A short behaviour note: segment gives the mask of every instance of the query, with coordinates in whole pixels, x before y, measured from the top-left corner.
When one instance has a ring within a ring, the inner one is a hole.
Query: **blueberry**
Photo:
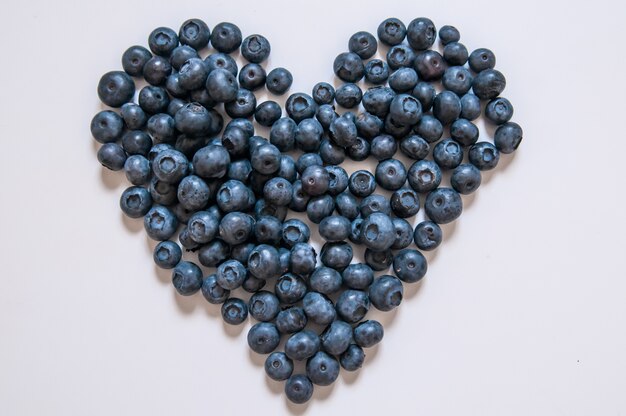
[[[393,269],[397,277],[404,282],[409,283],[414,283],[420,281],[425,275],[427,271],[427,260],[419,251],[411,249],[406,249],[398,252],[393,261]]]
[[[369,248],[376,251],[383,251],[391,247],[395,239],[395,233],[392,221],[388,215],[379,212],[375,212],[365,219],[362,225],[362,242]]]
[[[245,59],[252,63],[260,63],[267,59],[270,53],[271,49],[270,43],[263,35],[254,34],[249,36],[244,39],[241,45],[241,53]]]
[[[246,241],[253,232],[254,221],[250,215],[239,212],[230,212],[221,219],[219,227],[219,235],[224,241],[232,245],[235,244],[240,244]]]
[[[194,294],[201,289],[203,282],[202,271],[195,263],[187,261],[182,261],[173,269],[172,278],[173,284],[175,288],[180,295],[187,296]]]
[[[342,80],[346,82],[356,82],[363,78],[365,71],[364,65],[359,55],[352,52],[345,52],[338,55],[335,59],[333,65],[334,73]]]
[[[198,210],[204,208],[208,203],[210,196],[210,190],[207,184],[200,178],[194,175],[191,175],[184,178],[179,184],[177,193],[180,204],[185,208],[189,210]]]
[[[362,99],[362,91],[356,84],[352,83],[346,83],[339,87],[336,91],[335,99],[338,105],[344,108],[353,108],[358,106]]]
[[[150,49],[154,54],[162,56],[169,56],[176,46],[178,46],[179,40],[177,34],[172,29],[165,27],[160,27],[153,30],[149,36],[148,41]]]
[[[469,93],[464,95],[461,99],[461,112],[460,117],[469,120],[474,120],[480,116],[481,112],[481,106],[480,99],[474,94]]]
[[[260,244],[251,253],[248,260],[248,269],[251,274],[258,278],[267,280],[278,275],[280,271],[279,252],[274,247],[264,244]]]
[[[97,155],[98,160],[102,165],[110,170],[117,171],[123,169],[126,161],[126,154],[121,146],[116,143],[106,143],[98,150]]]
[[[443,86],[448,90],[453,92],[460,96],[461,96],[468,92],[472,85],[473,78],[469,70],[461,66],[453,66],[446,69],[442,79]]]
[[[363,94],[362,103],[366,111],[380,118],[384,118],[388,113],[391,102],[395,96],[394,92],[391,88],[382,86],[370,88]]]
[[[306,211],[308,219],[318,225],[324,217],[330,216],[334,209],[334,200],[332,196],[326,194],[324,195],[316,196],[311,198],[307,204]]]
[[[371,146],[369,142],[362,138],[357,137],[355,144],[354,144],[347,148],[347,152],[349,157],[354,161],[362,161],[368,158],[370,154]]]
[[[378,26],[377,33],[379,39],[383,43],[389,46],[393,46],[402,43],[406,35],[407,31],[406,27],[399,19],[395,18],[387,18]]]
[[[276,349],[280,341],[280,334],[276,328],[275,324],[267,322],[259,322],[251,327],[247,336],[248,345],[253,351],[259,354],[268,354]]]
[[[358,115],[356,119],[355,124],[359,136],[364,138],[370,140],[379,135],[380,135],[383,130],[384,124],[382,120],[376,116],[367,112],[363,112]]]
[[[387,215],[391,215],[391,209],[389,201],[385,196],[374,194],[367,197],[363,198],[359,206],[360,213],[362,218],[366,218],[375,213],[383,213]]]
[[[263,216],[273,216],[283,222],[286,217],[287,211],[287,207],[281,206],[275,206],[268,203],[263,199],[259,199],[255,205],[254,209],[256,218],[259,218]]]
[[[230,160],[228,152],[224,147],[216,145],[209,145],[197,151],[193,158],[193,165],[195,173],[202,178],[217,178],[222,177],[226,174]]]
[[[496,167],[500,157],[498,149],[492,144],[488,142],[479,142],[469,148],[468,157],[470,163],[482,171],[486,170],[490,170]]]
[[[311,96],[303,93],[296,93],[289,96],[285,104],[285,108],[289,116],[297,123],[307,118],[310,118],[314,116],[317,109],[317,105]]]
[[[384,189],[389,190],[396,190],[402,187],[406,181],[407,173],[403,163],[396,159],[388,159],[379,163],[376,168],[375,173],[376,182]]]
[[[210,71],[211,72],[215,70],[220,69],[225,70],[233,75],[233,77],[237,77],[238,69],[236,61],[229,55],[222,53],[215,53],[211,54],[205,58],[205,62]]]
[[[242,285],[242,288],[247,292],[251,293],[255,293],[261,290],[266,284],[266,280],[260,279],[257,278],[251,275],[248,275],[244,281]]]
[[[499,97],[490,101],[485,108],[485,117],[489,120],[495,124],[500,125],[505,123],[509,121],[513,114],[513,107],[509,100],[503,97]]]
[[[178,225],[178,221],[171,211],[166,207],[159,205],[154,205],[147,213],[144,218],[144,226],[149,237],[155,240],[163,241],[168,239],[176,232]]]
[[[314,248],[310,245],[303,242],[295,244],[291,250],[290,263],[290,270],[297,275],[307,277],[315,270],[316,262],[316,253]]]
[[[256,98],[252,92],[241,87],[233,100],[225,103],[224,108],[229,117],[234,118],[248,118],[253,116],[257,105]]]
[[[328,189],[330,182],[330,176],[327,170],[320,166],[314,165],[306,168],[301,176],[302,186],[304,192],[311,196],[316,196],[324,194]]]
[[[140,129],[144,127],[147,121],[147,117],[145,113],[138,104],[132,103],[127,103],[121,106],[120,114],[125,124],[128,129],[135,130]]]
[[[429,50],[419,53],[415,58],[414,65],[418,75],[419,75],[420,79],[427,81],[432,81],[441,79],[446,70],[446,60],[436,51]]]
[[[257,106],[254,113],[255,120],[261,125],[269,127],[274,125],[281,118],[282,110],[279,104],[274,101],[265,101]],[[270,142],[272,138],[270,135]]]
[[[280,277],[275,284],[275,293],[281,303],[289,305],[293,304],[301,300],[307,292],[307,286],[303,279],[293,274],[288,273]]]
[[[439,30],[439,37],[442,44],[446,45],[452,42],[458,42],[460,39],[460,34],[457,28],[453,26],[447,25],[443,25]]]
[[[159,180],[153,177],[150,182],[150,186],[149,188],[151,196],[154,202],[161,205],[167,205],[167,206],[175,204],[177,201],[177,186],[172,184],[167,183]]]
[[[316,152],[319,148],[324,130],[321,124],[315,118],[308,118],[301,121],[298,125],[295,132],[295,143],[298,148],[305,152]]]
[[[293,82],[293,76],[286,68],[279,67],[270,71],[266,78],[266,89],[273,94],[277,95],[281,95],[285,93],[291,86]]]
[[[348,47],[349,51],[358,55],[362,59],[368,59],[372,57],[376,52],[377,48],[377,43],[376,39],[373,35],[368,32],[361,31],[352,35],[349,40]]]
[[[322,266],[316,269],[312,274],[309,280],[309,285],[312,290],[327,295],[337,292],[340,288],[342,283],[341,275],[335,270],[329,267]]]
[[[290,307],[279,312],[276,319],[276,325],[279,331],[284,334],[290,334],[298,332],[303,330],[307,323],[307,318],[305,314],[303,309],[299,307]]]
[[[244,322],[248,315],[248,309],[246,304],[243,300],[236,298],[231,297],[222,304],[221,311],[222,317],[225,322],[232,325],[238,325]]]
[[[346,240],[348,238],[350,231],[350,219],[337,215],[332,215],[325,218],[319,223],[319,233],[327,242],[337,242]]]
[[[420,160],[425,159],[428,155],[430,151],[430,147],[428,142],[423,138],[419,136],[415,135],[409,135],[404,138],[400,143],[399,147],[401,152],[405,155],[414,160]]]
[[[347,371],[355,371],[359,369],[363,364],[365,357],[365,355],[362,348],[355,344],[351,344],[348,348],[340,357],[340,363],[343,368]]]
[[[150,117],[147,123],[147,131],[148,133],[155,143],[173,142],[175,140],[177,133],[175,127],[175,121],[169,114],[159,113]]]
[[[204,48],[208,45],[210,37],[210,32],[209,28],[205,22],[195,18],[187,20],[181,25],[178,36],[181,44],[189,46],[197,50]]]
[[[338,213],[349,220],[354,220],[359,214],[359,205],[356,199],[349,191],[345,191],[335,197],[335,205]]]
[[[189,237],[188,229],[187,228],[183,228],[179,234],[178,237],[180,244],[184,247],[186,251],[190,251],[194,252],[198,250],[200,246]]]
[[[124,104],[132,100],[135,90],[135,86],[134,82],[130,76],[124,72],[120,71],[110,71],[103,75],[100,80],[97,88],[98,96],[103,103],[111,107],[120,107]]]
[[[314,389],[313,384],[307,376],[301,374],[297,374],[290,377],[285,384],[285,394],[288,399],[292,402],[298,404],[302,404],[308,401],[312,397]]]
[[[373,320],[369,320],[361,323],[356,327],[354,329],[354,339],[356,344],[364,348],[368,348],[373,346],[379,343],[383,339],[384,333],[383,326],[377,321]]]
[[[352,221],[351,226],[351,232],[349,237],[352,242],[356,244],[361,244],[362,242],[362,232],[361,228],[364,221],[362,218],[357,218]]]
[[[332,141],[327,138],[323,138],[321,142],[319,148],[319,153],[323,161],[331,167],[335,167],[340,164],[344,161],[346,156],[344,148],[337,145]],[[346,188],[347,186],[347,173],[346,175]]]
[[[219,285],[225,289],[229,290],[233,290],[241,286],[246,277],[247,272],[245,267],[241,263],[236,260],[228,260],[217,267],[216,280]]]
[[[211,45],[220,52],[226,53],[230,53],[238,49],[242,42],[242,34],[240,29],[234,24],[227,22],[223,22],[216,25],[210,37]]]
[[[400,218],[408,218],[414,216],[418,212],[420,208],[419,195],[413,189],[403,188],[393,192],[390,202],[393,213]]]
[[[287,247],[294,247],[298,243],[307,243],[310,237],[310,232],[309,228],[305,223],[300,220],[296,219],[289,219],[283,223],[282,230],[282,237],[283,241]]]
[[[436,118],[431,115],[424,115],[420,121],[415,127],[415,132],[421,137],[429,143],[433,143],[437,141],[442,137],[443,133],[443,126],[441,122]]]
[[[313,356],[320,348],[320,337],[314,332],[306,329],[292,335],[287,341],[285,345],[285,353],[290,359],[301,361]]]
[[[187,158],[179,151],[171,149],[167,149],[159,153],[152,162],[152,167],[155,177],[161,181],[173,184],[180,182],[188,173],[189,165]]]
[[[389,113],[395,122],[402,126],[413,125],[417,123],[422,118],[422,111],[420,102],[412,96],[407,94],[400,94],[395,96],[390,105],[390,109]]]
[[[331,300],[321,293],[309,291],[303,298],[303,308],[309,320],[319,325],[327,325],[335,319],[336,315],[335,309]]]
[[[138,218],[144,216],[150,209],[153,202],[150,194],[148,190],[142,187],[137,186],[133,186],[126,189],[122,194],[120,200],[120,207],[125,214],[131,218]]]
[[[462,162],[463,156],[463,150],[459,143],[451,139],[445,139],[438,143],[433,150],[433,157],[435,161],[442,169],[447,170],[456,168]]]
[[[270,139],[270,143],[277,147],[282,152],[293,150],[295,146],[295,137],[297,125],[291,118],[284,117],[278,119],[272,124],[269,137]],[[260,106],[264,104],[263,102]]]
[[[494,69],[485,69],[475,77],[472,84],[472,88],[475,95],[482,99],[493,99],[500,95],[505,88],[506,84],[506,79],[502,73]]]
[[[364,70],[364,74],[366,81],[376,85],[383,84],[388,80],[390,72],[389,66],[386,62],[379,59],[371,59],[365,66]]]
[[[171,269],[175,267],[180,261],[182,257],[182,253],[181,249],[179,245],[171,241],[161,241],[155,248],[153,254],[153,259],[156,265],[164,269]]]
[[[230,291],[224,289],[217,284],[216,274],[212,274],[203,279],[201,289],[202,294],[207,301],[212,304],[220,304],[226,301],[230,295]]]
[[[200,89],[200,88],[204,87],[210,71],[207,65],[202,59],[196,58],[192,58],[188,60],[181,66],[179,74],[179,83],[182,88],[188,91]]]
[[[374,280],[369,289],[369,297],[372,305],[382,311],[389,311],[400,305],[403,297],[403,289],[402,282],[396,277],[389,275],[383,275]],[[365,346],[360,343],[357,341],[358,345]],[[356,338],[356,330],[355,332],[355,340]]]
[[[259,291],[250,298],[248,307],[250,315],[258,321],[267,322],[272,321],[278,314],[280,310],[280,303],[276,295],[268,291]]]
[[[469,66],[474,72],[479,73],[485,70],[495,68],[496,59],[494,54],[491,50],[484,48],[480,48],[475,50],[470,54],[469,59]]]
[[[466,64],[468,59],[468,51],[466,47],[462,43],[458,42],[451,42],[444,47],[443,52],[443,56],[447,63],[450,65],[462,66]]]
[[[280,271],[281,274],[286,273],[289,271],[291,255],[291,251],[289,249],[282,247],[278,248],[279,253]]]
[[[385,120],[384,132],[399,140],[401,139],[410,133],[412,126],[408,124],[400,123],[395,121],[391,114],[388,114]]]
[[[416,191],[420,193],[426,193],[438,187],[441,182],[442,176],[441,170],[435,162],[428,160],[422,160],[414,163],[408,171],[408,181],[411,187]]]
[[[264,366],[266,374],[272,379],[277,381],[281,381],[286,380],[290,377],[293,371],[293,364],[292,360],[287,357],[283,352],[272,352],[267,358]]]
[[[450,188],[439,188],[431,192],[430,192],[426,199],[424,206],[425,211],[429,218],[436,223],[441,224],[445,224],[456,220],[461,214],[463,205],[460,195],[454,190]]]
[[[366,292],[349,289],[342,292],[336,303],[336,311],[338,316],[345,321],[349,323],[356,323],[363,319],[363,318],[369,309],[370,301]]]
[[[145,79],[149,84],[154,85],[160,85],[164,83],[172,71],[172,67],[168,59],[160,56],[154,56],[144,65],[143,70],[143,75]]]
[[[253,197],[252,192],[246,185],[239,181],[235,180],[228,180],[221,185],[216,194],[216,201],[219,208],[224,212],[246,211],[251,208],[254,202],[250,197]]]
[[[374,273],[371,267],[366,264],[359,263],[350,265],[342,272],[343,281],[346,286],[352,289],[362,290],[366,290],[372,282],[374,278]]]
[[[415,19],[409,23],[406,34],[409,45],[416,50],[425,50],[431,47],[435,41],[437,32],[433,23],[430,19],[423,17]]]
[[[309,166],[323,166],[323,161],[320,156],[316,153],[305,153],[300,156],[296,162],[296,166],[298,173],[302,174]]]
[[[453,122],[450,128],[450,133],[453,139],[457,142],[464,146],[468,146],[472,145],[478,141],[479,131],[476,125],[466,119],[460,118]]]
[[[332,104],[335,97],[335,90],[333,86],[328,83],[324,82],[320,82],[315,84],[312,90],[312,96],[315,102],[319,105],[328,104]]]
[[[322,351],[319,351],[312,357],[308,359],[306,366],[306,373],[310,380],[315,384],[323,386],[327,386],[333,383],[337,378],[339,374],[340,368],[338,360],[332,356]]]
[[[234,75],[230,72],[224,69],[220,69],[219,68],[211,71],[208,75],[206,82],[206,88],[209,94],[210,98],[216,102],[229,102],[234,100],[237,98],[238,90],[238,84]]]
[[[324,350],[330,354],[338,356],[347,350],[352,340],[352,329],[351,325],[340,320],[336,320],[329,325],[321,335],[321,343]]]
[[[376,188],[376,182],[374,176],[369,172],[365,170],[360,170],[354,172],[350,177],[349,182],[349,186],[350,192],[354,195],[358,197],[365,197],[372,194]]]
[[[338,145],[344,147],[349,147],[353,145],[357,142],[357,131],[356,124],[352,120],[345,116],[340,116],[332,121],[329,128],[329,137]]]
[[[152,55],[149,50],[142,46],[135,45],[130,47],[126,50],[122,56],[122,66],[125,72],[130,75],[138,77],[142,75],[144,66],[151,57],[152,59]]]
[[[175,70],[179,71],[184,64],[189,60],[194,58],[199,59],[199,55],[195,49],[187,45],[178,46],[174,49],[169,57],[170,62],[172,66]]]
[[[521,127],[517,123],[511,122],[507,122],[497,128],[495,133],[494,140],[495,147],[502,153],[507,154],[513,153],[517,149],[523,138],[523,132]]]
[[[199,244],[205,244],[213,240],[217,234],[219,226],[219,219],[207,211],[198,211],[189,218],[187,228],[191,239]]]
[[[418,99],[421,104],[423,112],[429,111],[432,107],[436,94],[435,88],[428,82],[418,82],[411,92],[411,95]]]
[[[280,242],[282,235],[282,222],[276,218],[271,216],[261,216],[256,222],[254,228],[254,233],[256,241],[260,243],[264,243],[274,245]]]
[[[393,218],[392,220],[394,225],[396,236],[394,243],[390,248],[396,250],[407,248],[413,241],[413,234],[414,230],[410,223],[406,220],[401,218]]]
[[[128,130],[122,137],[122,146],[126,152],[130,155],[141,155],[146,156],[150,150],[153,144],[151,139],[149,135],[144,132],[140,130]]]
[[[323,265],[338,271],[341,271],[349,265],[353,257],[353,252],[352,247],[349,243],[341,242],[326,242],[321,249],[320,259]]]
[[[125,174],[128,180],[134,185],[143,185],[147,184],[150,180],[151,174],[151,170],[150,163],[144,156],[138,155],[133,155],[128,157],[124,165]]]
[[[238,181],[246,183],[248,181],[252,168],[250,163],[248,159],[243,159],[232,162],[228,168],[227,177],[230,179],[238,180]]]
[[[124,128],[124,120],[116,113],[109,110],[105,110],[96,114],[92,120],[90,127],[92,135],[97,142],[102,143],[108,143],[117,141],[122,135]]]
[[[411,68],[400,68],[392,73],[389,79],[389,85],[394,91],[398,93],[407,92],[411,91],[417,85],[418,81],[418,76],[415,70]]]
[[[364,259],[366,264],[376,271],[380,271],[387,270],[390,266],[393,260],[393,254],[391,250],[376,251],[366,248],[364,255]],[[395,243],[395,237],[394,240]]]
[[[388,65],[391,69],[396,70],[403,67],[413,67],[415,59],[415,52],[407,45],[403,44],[399,44],[391,47],[387,53],[386,58]]]
[[[165,89],[155,86],[146,86],[140,91],[138,99],[139,104],[146,113],[151,114],[163,113],[166,111],[169,104],[169,96]]]
[[[461,102],[458,96],[454,93],[450,91],[443,91],[436,96],[433,105],[433,115],[444,125],[449,125],[460,116],[461,110]]]

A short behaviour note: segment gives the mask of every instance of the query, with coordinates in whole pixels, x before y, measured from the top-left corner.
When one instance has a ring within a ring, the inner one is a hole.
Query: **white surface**
[[[285,3],[226,1],[59,3],[38,0],[4,4],[0,27],[3,43],[0,174],[2,194],[2,289],[0,293],[0,415],[277,414],[306,412],[312,414],[539,415],[626,415],[626,281],[623,164],[626,147],[622,125],[624,114],[624,5],[617,1],[488,3],[479,1],[435,2],[339,2]],[[515,158],[505,157],[474,197],[467,198],[465,212],[456,224],[445,228],[446,240],[430,260],[429,273],[421,287],[408,287],[404,304],[395,312],[380,315],[387,331],[382,345],[369,351],[364,369],[354,374],[343,373],[334,387],[319,388],[309,406],[288,406],[278,383],[268,382],[261,365],[263,359],[248,352],[244,328],[228,328],[218,319],[219,308],[208,306],[199,295],[188,299],[175,296],[168,273],[156,271],[151,260],[152,242],[148,242],[140,222],[123,218],[117,200],[125,184],[121,175],[104,174],[97,162],[88,122],[99,108],[95,88],[100,74],[120,67],[119,59],[126,46],[146,43],[148,32],[159,25],[177,28],[186,17],[203,17],[211,27],[223,20],[236,22],[246,34],[265,34],[273,45],[270,67],[285,66],[295,75],[292,91],[308,91],[316,81],[333,81],[331,66],[334,56],[345,49],[349,35],[358,30],[374,31],[383,17],[396,16],[407,22],[418,16],[430,16],[437,25],[457,25],[468,48],[491,47],[508,82],[505,94],[515,105],[514,120],[523,125],[526,137]]]

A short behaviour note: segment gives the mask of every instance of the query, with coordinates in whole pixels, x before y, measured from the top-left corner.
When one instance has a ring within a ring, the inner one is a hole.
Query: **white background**
[[[473,1],[377,2],[155,1],[57,2],[34,0],[3,4],[0,25],[2,48],[0,119],[1,280],[0,299],[0,415],[108,415],[301,414],[544,415],[625,415],[626,411],[626,283],[624,168],[626,154],[625,119],[625,7],[618,1],[570,2],[521,1],[516,3]],[[319,388],[308,406],[289,406],[282,393],[282,384],[268,381],[261,366],[264,358],[248,352],[245,336],[249,323],[238,329],[221,323],[218,307],[210,306],[198,295],[187,299],[175,295],[166,272],[157,271],[151,260],[151,247],[140,221],[124,219],[117,202],[126,183],[123,175],[104,172],[94,156],[97,148],[89,133],[89,120],[100,108],[95,89],[101,73],[120,67],[121,53],[131,44],[146,44],[149,31],[160,25],[177,28],[188,17],[202,17],[211,27],[223,20],[238,23],[245,35],[262,32],[273,44],[269,67],[286,66],[294,75],[293,91],[309,91],[317,81],[333,81],[332,60],[347,47],[348,36],[360,29],[374,32],[380,20],[394,15],[408,23],[413,17],[428,16],[439,26],[450,23],[459,28],[467,48],[489,47],[497,54],[497,66],[509,80],[504,94],[515,104],[515,120],[523,126],[526,137],[515,157],[503,157],[499,170],[487,175],[477,195],[465,199],[465,212],[456,224],[445,227],[445,242],[430,258],[430,270],[422,285],[407,287],[403,304],[396,312],[375,314],[385,325],[385,340],[368,352],[365,367],[355,374],[343,373],[333,387]]]

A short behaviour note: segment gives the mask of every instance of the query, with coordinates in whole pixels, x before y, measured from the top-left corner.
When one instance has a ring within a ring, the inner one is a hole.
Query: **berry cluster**
[[[430,19],[416,18],[406,27],[399,19],[388,18],[378,26],[378,40],[388,47],[386,60],[374,59],[379,41],[369,32],[358,32],[349,39],[348,51],[335,57],[333,71],[344,83],[336,89],[324,81],[313,86],[312,94],[294,93],[285,102],[286,117],[276,101],[257,102],[254,91],[264,87],[278,96],[290,89],[293,76],[283,67],[267,72],[262,65],[271,52],[267,38],[255,34],[243,39],[240,29],[232,23],[220,23],[212,30],[199,18],[185,21],[178,32],[162,27],[149,34],[149,49],[134,45],[122,54],[122,70],[103,74],[97,89],[101,102],[120,111],[103,110],[91,122],[92,135],[101,145],[97,159],[109,170],[123,170],[132,185],[123,192],[119,203],[126,216],[143,219],[147,235],[159,242],[154,251],[155,264],[172,272],[173,285],[180,295],[188,296],[200,291],[209,303],[220,304],[224,321],[235,326],[246,321],[249,314],[256,322],[246,335],[251,350],[268,355],[264,370],[273,380],[286,380],[285,391],[290,401],[304,403],[312,396],[313,386],[334,383],[341,368],[354,372],[364,363],[364,350],[382,341],[384,328],[376,320],[364,320],[371,306],[384,312],[396,308],[403,298],[403,283],[420,282],[427,270],[427,261],[419,250],[408,248],[413,242],[421,250],[433,250],[443,241],[440,225],[456,220],[462,212],[462,195],[474,192],[481,184],[481,172],[496,167],[501,153],[512,153],[523,139],[520,126],[510,121],[514,108],[501,94],[506,78],[495,68],[495,55],[486,48],[468,53],[456,28],[446,25],[438,31],[444,54],[431,49],[438,33]],[[311,222],[319,225],[319,233],[326,242],[318,255],[310,243],[310,226],[296,218],[287,219],[288,209],[305,213]],[[362,169],[349,174],[339,165],[347,158],[360,162],[371,156],[379,161],[374,174]],[[487,120],[497,125],[493,143],[478,140],[479,130],[473,122],[483,111]],[[365,245],[364,263],[354,263],[351,243]],[[420,198],[427,218],[414,228],[407,220],[420,210]],[[202,266],[216,269],[207,277],[194,261],[183,260],[183,246]],[[270,128],[269,139],[256,135],[254,121]],[[248,63],[240,69],[230,54],[238,49]],[[142,77],[149,83],[140,90],[135,104],[135,77]],[[306,374],[294,374],[294,361],[306,361]],[[394,156],[398,150],[414,161],[409,168]],[[363,112],[337,114],[335,104],[348,110],[362,106]],[[442,187],[442,171],[451,171],[450,187]],[[376,192],[377,186],[391,193],[390,199]],[[395,275],[374,275],[391,267]],[[275,351],[285,335],[284,352]],[[210,43],[215,51],[202,58]],[[356,83],[365,79],[365,93]],[[230,119],[224,129],[224,112]],[[440,140],[448,128],[450,137]]]

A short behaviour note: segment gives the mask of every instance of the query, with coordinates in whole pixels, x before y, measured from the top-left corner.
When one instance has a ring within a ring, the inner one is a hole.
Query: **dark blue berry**
[[[267,322],[259,322],[250,329],[247,336],[248,345],[253,351],[259,354],[268,354],[276,349],[280,341],[280,334],[275,325],[275,324]]]
[[[348,43],[348,47],[349,51],[357,54],[360,58],[365,60],[370,58],[376,53],[377,49],[377,42],[375,37],[371,33],[362,31],[356,33],[351,36]]]
[[[396,277],[389,275],[383,275],[374,280],[372,284],[369,288],[369,297],[372,305],[382,311],[389,311],[399,306],[403,298],[403,289],[402,282]],[[357,341],[358,345],[366,347]]]
[[[264,366],[266,374],[272,379],[277,381],[281,381],[286,380],[290,377],[293,371],[293,364],[292,360],[287,357],[285,353],[281,352],[272,352],[267,358]]]
[[[122,56],[122,66],[125,72],[132,76],[138,77],[142,75],[144,66],[152,57],[152,54],[149,50],[142,46],[135,45],[130,47],[126,50]]]
[[[364,74],[366,81],[376,85],[383,84],[388,80],[390,72],[389,65],[385,61],[378,59],[371,59],[365,66],[364,70]]]
[[[111,107],[120,107],[124,104],[132,100],[135,90],[135,85],[133,80],[129,75],[122,71],[111,71],[103,75],[100,80],[97,88],[98,96],[103,103]]]
[[[434,24],[430,19],[423,17],[419,17],[410,22],[407,28],[407,41],[412,48],[416,50],[426,50],[432,46],[436,38],[437,33]]]
[[[501,153],[508,154],[513,153],[517,149],[523,138],[523,132],[521,127],[517,123],[511,122],[507,122],[497,128],[494,137],[494,143],[496,147]]]
[[[442,173],[440,168],[435,162],[428,160],[421,160],[414,163],[409,169],[407,178],[411,188],[420,193],[426,193],[438,187],[442,179]]]
[[[356,323],[363,319],[369,309],[370,301],[367,293],[357,290],[348,289],[348,290],[343,291],[337,300],[335,307],[338,316],[346,322],[351,323]]]
[[[361,323],[354,329],[354,339],[356,344],[364,348],[368,348],[373,346],[380,342],[384,336],[384,332],[383,327],[378,321],[373,320],[369,320]]]
[[[242,323],[247,319],[248,313],[248,308],[245,302],[238,298],[233,298],[231,297],[225,301],[222,305],[221,310],[222,317],[225,322],[232,325],[238,325]]]
[[[211,45],[217,50],[224,53],[230,53],[238,49],[242,42],[242,34],[240,29],[234,24],[227,22],[223,22],[216,25],[210,37]]]
[[[461,214],[463,206],[460,195],[454,190],[450,188],[439,188],[429,193],[424,204],[424,208],[426,213],[431,220],[439,224],[445,224],[456,220]]]

